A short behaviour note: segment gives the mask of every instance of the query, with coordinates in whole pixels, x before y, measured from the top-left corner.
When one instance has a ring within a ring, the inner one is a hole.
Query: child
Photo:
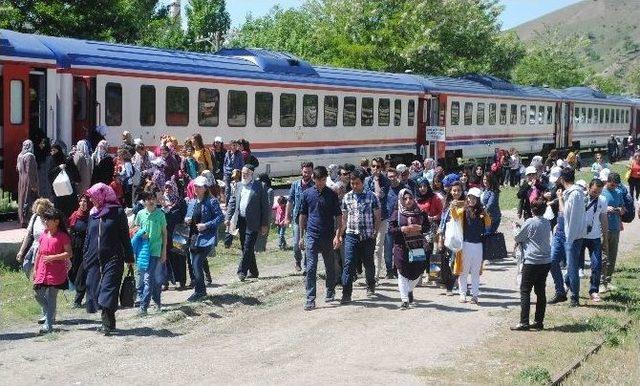
[[[120,204],[124,204],[124,193],[123,189],[122,178],[120,174],[115,173],[112,181],[109,185],[114,191],[116,193],[116,197],[117,197]]]
[[[188,175],[191,180],[196,178],[198,175],[198,164],[193,156],[194,152],[194,148],[190,145],[186,145],[184,149],[184,153],[183,168],[184,172]]]
[[[133,187],[132,180],[133,182],[134,169],[131,160],[131,156],[128,150],[124,149],[119,149],[117,154],[118,160],[118,172],[120,179],[122,187],[122,197],[121,201],[125,207],[130,207],[132,204],[132,191]]]
[[[144,208],[137,213],[134,222],[134,226],[138,226],[144,233],[143,237],[149,240],[149,245],[150,255],[148,262],[139,260],[138,263],[138,283],[139,315],[143,316],[147,314],[147,309],[152,297],[158,312],[162,312],[161,303],[161,287],[164,281],[164,265],[166,261],[167,230],[166,228],[167,224],[164,212],[157,207],[157,198],[156,193],[144,192],[140,195],[144,203]]]
[[[58,289],[68,289],[67,275],[72,253],[71,239],[65,227],[62,212],[56,209],[52,208],[45,211],[43,215],[46,231],[40,236],[38,253],[36,257],[33,279],[35,298],[43,309],[45,320],[39,333],[44,334],[53,332],[53,324],[55,320]]]
[[[285,239],[285,230],[286,232],[285,218],[287,199],[285,196],[278,196],[276,202],[273,207],[274,213],[274,224],[278,227],[278,231],[279,249],[284,251],[287,247]]]

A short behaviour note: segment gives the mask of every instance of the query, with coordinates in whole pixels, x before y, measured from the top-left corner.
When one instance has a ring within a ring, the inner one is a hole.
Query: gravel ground
[[[243,283],[234,280],[232,269],[216,281],[219,285],[210,291],[211,299],[199,304],[183,304],[189,292],[164,291],[165,312],[140,318],[131,310],[118,311],[120,334],[106,338],[94,332],[99,317],[78,313],[60,316],[59,332],[43,337],[35,337],[36,325],[17,326],[11,330],[0,333],[0,384],[30,384],[39,383],[62,384],[194,384],[328,384],[416,384],[425,382],[416,375],[420,369],[441,365],[450,358],[464,356],[465,349],[507,332],[506,327],[511,321],[507,311],[519,306],[514,261],[508,260],[486,264],[481,280],[480,305],[460,304],[456,296],[446,297],[441,289],[428,286],[415,289],[416,307],[406,311],[397,310],[400,300],[395,281],[382,279],[375,298],[367,300],[363,286],[354,286],[354,303],[347,306],[324,303],[320,297],[317,310],[308,313],[302,310],[304,295],[302,276],[291,274],[291,264],[260,268],[263,278]],[[621,255],[628,253],[639,241],[640,222],[635,220],[622,235]],[[503,227],[505,232],[513,213],[505,213]],[[321,283],[317,294],[325,293]]]

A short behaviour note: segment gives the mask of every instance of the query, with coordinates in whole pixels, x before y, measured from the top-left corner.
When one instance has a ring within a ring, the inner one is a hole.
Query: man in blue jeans
[[[602,241],[603,233],[606,238],[606,232],[608,228],[607,209],[607,199],[602,194],[604,183],[598,179],[593,179],[590,183],[588,193],[585,218],[587,226],[587,232],[584,241],[584,245],[581,254],[585,253],[586,248],[590,254],[590,264],[591,272],[589,292],[592,302],[600,302],[599,291],[602,263]]]
[[[575,172],[571,167],[567,167],[562,170],[560,180],[564,190],[559,200],[560,204],[560,209],[563,213],[565,241],[565,252],[567,263],[567,274],[566,281],[571,292],[571,296],[570,307],[577,307],[579,304],[579,291],[580,287],[579,276],[579,265],[580,255],[586,231],[585,218],[585,194],[582,187],[574,184],[575,180]]]
[[[342,227],[345,231],[344,241],[345,247],[344,265],[342,275],[343,290],[341,304],[347,304],[351,302],[353,279],[355,275],[355,266],[358,260],[364,264],[367,286],[367,295],[372,297],[375,293],[375,268],[373,258],[376,234],[380,225],[380,207],[378,199],[374,193],[364,189],[364,181],[366,173],[361,167],[355,169],[351,174],[350,182],[352,190],[343,197],[342,204]]]
[[[306,190],[303,194],[300,207],[299,220],[300,241],[299,246],[301,250],[305,249],[306,261],[306,276],[305,280],[306,294],[306,301],[304,309],[308,311],[315,309],[316,287],[316,279],[318,259],[318,254],[322,253],[326,271],[326,294],[325,301],[329,302],[335,299],[336,274],[334,261],[335,257],[334,249],[340,248],[340,229],[335,230],[335,223],[342,223],[342,214],[338,194],[326,186],[328,171],[324,166],[316,166],[313,171],[313,177],[314,187]]]
[[[293,182],[291,186],[286,207],[285,222],[285,226],[289,226],[290,223],[293,223],[293,247],[296,271],[299,272],[302,270],[302,251],[299,247],[300,243],[299,218],[300,206],[303,192],[314,185],[312,178],[314,165],[313,162],[302,162],[301,167],[301,179]]]

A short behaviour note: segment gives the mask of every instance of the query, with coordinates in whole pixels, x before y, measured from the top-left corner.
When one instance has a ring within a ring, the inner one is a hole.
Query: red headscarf
[[[69,219],[69,226],[72,227],[75,225],[78,220],[87,220],[89,216],[91,206],[91,202],[89,196],[86,194],[82,194],[79,199],[79,203],[83,198],[86,198],[88,204],[86,210],[82,210],[79,206],[71,215]]]

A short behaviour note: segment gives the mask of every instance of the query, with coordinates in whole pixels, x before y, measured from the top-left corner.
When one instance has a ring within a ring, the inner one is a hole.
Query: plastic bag
[[[462,226],[460,222],[456,221],[452,218],[447,222],[446,227],[444,245],[450,250],[454,252],[461,251],[463,244],[463,231]]]
[[[555,217],[555,215],[550,205],[547,205],[547,206],[543,215],[543,219],[544,218],[550,221],[554,219]]]
[[[62,170],[55,179],[52,184],[54,192],[57,197],[67,196],[73,194],[73,188],[70,180],[67,174],[64,170]]]

